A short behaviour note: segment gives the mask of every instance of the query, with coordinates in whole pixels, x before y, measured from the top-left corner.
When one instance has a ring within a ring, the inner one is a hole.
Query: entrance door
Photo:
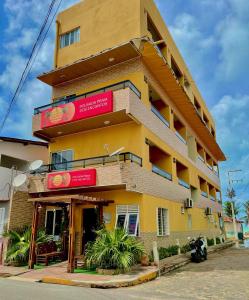
[[[99,222],[98,211],[97,209],[93,208],[86,208],[88,209],[83,209],[83,249],[85,249],[85,244],[86,246],[87,242],[94,241],[96,237],[96,235],[95,231],[98,227]]]

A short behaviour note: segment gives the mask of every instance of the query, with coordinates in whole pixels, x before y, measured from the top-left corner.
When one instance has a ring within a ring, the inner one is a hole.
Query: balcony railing
[[[128,87],[140,98],[141,98],[141,93],[135,86],[131,81],[127,80],[112,85],[106,86],[106,87],[91,91],[83,94],[70,96],[61,98],[57,100],[52,103],[39,107],[34,109],[34,114],[38,114],[50,108],[53,108],[63,104],[66,104],[74,101],[78,98],[84,98],[92,96],[96,94],[112,90],[113,91],[124,89]]]
[[[184,139],[178,131],[175,131],[176,136],[180,139],[178,140],[180,140],[185,144],[187,144],[186,140]]]
[[[152,172],[171,181],[172,181],[172,174],[171,174],[164,170],[160,168],[155,165],[152,165]]]
[[[204,197],[208,198],[208,196],[207,192],[201,191],[201,195]]]
[[[168,128],[170,127],[169,123],[159,111],[152,105],[151,106],[151,111],[165,124]]]
[[[178,184],[188,189],[190,189],[190,185],[182,179],[179,178],[178,180]]]
[[[205,163],[205,159],[199,154],[198,155],[198,159],[202,161],[204,163]]]
[[[210,197],[210,199],[213,201],[215,201],[215,196],[214,198],[211,194]]]
[[[207,167],[212,171],[213,171],[213,169],[211,165],[207,163]]]
[[[34,172],[37,173],[47,173],[55,171],[73,170],[74,169],[80,168],[84,168],[95,165],[105,165],[109,163],[119,162],[121,161],[123,162],[130,161],[139,165],[140,166],[142,166],[142,158],[132,153],[129,152],[123,153],[113,156],[103,156],[84,159],[78,160],[76,160],[60,163],[44,165]]]

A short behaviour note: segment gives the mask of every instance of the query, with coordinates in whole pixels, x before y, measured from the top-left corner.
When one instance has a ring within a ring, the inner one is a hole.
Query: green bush
[[[166,248],[162,247],[161,246],[158,250],[159,256],[160,261],[161,260],[168,257],[175,255],[179,254],[178,253],[178,248],[180,248],[176,245],[173,245]]]
[[[183,254],[188,252],[191,251],[191,247],[190,247],[189,243],[184,245],[181,247],[181,253],[183,253]]]
[[[214,244],[214,239],[208,239],[207,237],[207,245],[209,246],[213,246]]]
[[[10,230],[4,233],[4,236],[9,238],[9,243],[6,257],[6,261],[8,262],[12,262],[16,263],[20,265],[26,264],[28,262],[30,245],[31,237],[31,228],[30,226],[26,226],[15,230]],[[51,240],[51,236],[46,236],[45,231],[40,229],[39,231],[38,229],[36,243],[42,243]]]
[[[135,264],[140,260],[142,256],[145,252],[143,244],[133,237],[129,236],[125,230],[119,228],[112,231],[108,231],[105,229],[103,229],[96,231],[97,236],[95,241],[87,244],[85,254],[87,266],[89,268],[96,267],[104,269],[115,269],[121,272],[127,271]]]
[[[220,244],[221,242],[220,243],[220,238],[216,237],[216,244]]]

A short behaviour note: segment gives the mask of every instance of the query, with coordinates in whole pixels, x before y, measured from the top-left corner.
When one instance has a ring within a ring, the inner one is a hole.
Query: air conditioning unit
[[[205,209],[205,213],[208,217],[208,215],[212,215],[212,208],[208,207]]]
[[[192,208],[193,206],[193,200],[191,198],[187,198],[185,202],[185,208]]]

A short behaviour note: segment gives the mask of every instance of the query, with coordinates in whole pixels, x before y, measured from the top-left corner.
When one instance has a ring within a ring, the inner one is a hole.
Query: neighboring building
[[[226,237],[229,239],[233,239],[235,236],[233,222],[232,218],[227,216],[224,216],[223,218],[225,231],[226,233]],[[238,236],[239,239],[243,239],[243,224],[244,222],[240,220],[236,219],[236,225]]]
[[[43,82],[52,86],[52,103],[35,109],[33,119],[33,135],[49,142],[50,164],[42,169],[43,174],[31,181],[30,196],[37,203],[47,208],[46,219],[47,231],[58,237],[60,233],[59,225],[63,217],[60,209],[68,204],[70,208],[70,253],[81,254],[87,241],[93,239],[92,230],[103,217],[108,230],[118,226],[125,227],[131,235],[140,237],[149,252],[152,247],[152,242],[157,240],[158,246],[166,246],[176,243],[176,239],[180,239],[181,244],[186,244],[188,236],[206,235],[211,237],[221,234],[219,223],[222,211],[218,162],[226,159],[216,140],[216,131],[214,121],[156,6],[152,0],[102,0],[85,0],[60,13],[57,18],[57,30],[54,69],[37,77]],[[72,256],[69,260],[69,270],[72,271]],[[117,150],[118,155],[108,156]]]
[[[13,178],[20,173],[28,170],[29,163],[38,159],[44,160],[45,164],[48,160],[48,144],[44,142],[13,138],[0,136],[0,238],[6,226],[12,229],[20,227],[24,225],[31,225],[32,219],[32,213],[33,207],[32,203],[27,203],[28,195],[27,191],[24,186],[14,190],[12,201],[11,200],[11,196],[13,188],[12,183]]]

